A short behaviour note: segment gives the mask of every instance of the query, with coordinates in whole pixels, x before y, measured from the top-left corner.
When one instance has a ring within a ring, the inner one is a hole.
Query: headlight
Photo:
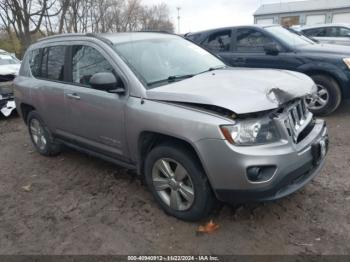
[[[253,145],[270,143],[278,141],[280,138],[277,128],[272,120],[268,118],[256,120],[246,120],[240,121],[234,125],[229,125],[221,126],[220,128],[224,136],[231,144],[240,145],[244,146],[245,145]]]
[[[346,64],[349,69],[350,69],[350,58],[344,58],[343,60],[345,64]]]

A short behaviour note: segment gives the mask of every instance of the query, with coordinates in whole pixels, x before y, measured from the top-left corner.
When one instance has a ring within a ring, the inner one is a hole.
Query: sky
[[[171,18],[176,28],[176,32],[178,32],[177,24],[177,7],[181,7],[180,14],[180,33],[193,32],[208,29],[227,26],[251,24],[254,23],[253,14],[261,4],[262,4],[296,1],[298,0],[142,0],[142,3],[149,5],[162,3],[163,2],[169,6]]]

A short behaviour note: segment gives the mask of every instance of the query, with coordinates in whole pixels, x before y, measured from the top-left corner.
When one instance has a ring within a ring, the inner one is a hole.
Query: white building
[[[350,0],[311,0],[307,1],[285,2],[270,4],[265,4],[259,7],[257,11],[254,14],[254,18],[255,24],[280,24],[288,26],[295,25],[311,25],[329,23],[350,23]]]

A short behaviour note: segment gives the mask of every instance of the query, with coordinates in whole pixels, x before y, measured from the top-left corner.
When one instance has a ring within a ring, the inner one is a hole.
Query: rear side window
[[[39,74],[37,76],[41,78],[46,79],[58,81],[64,81],[65,55],[66,46],[53,46],[51,47],[44,48],[42,49],[41,58],[41,65],[39,66],[40,70]]]
[[[269,43],[274,42],[271,38],[266,36],[262,33],[259,31],[252,29],[238,29],[237,32],[236,47],[237,51],[248,52],[264,51],[264,46]]]
[[[40,69],[41,63],[40,58],[40,49],[36,49],[32,51],[31,52],[29,60],[29,63],[32,75],[35,77],[40,77]]]
[[[113,69],[109,62],[94,48],[87,46],[79,45],[77,46],[73,46],[72,55],[72,78],[73,82],[84,85],[90,87],[90,79],[94,74],[104,72],[113,72]]]
[[[346,37],[350,36],[350,29],[343,27],[328,27],[327,30],[326,36],[329,37]]]
[[[46,75],[47,73],[47,79],[54,80],[63,81],[64,79],[64,70],[65,46],[54,46],[48,48],[47,63],[47,70]]]
[[[198,41],[201,36],[200,32],[199,34],[194,34],[186,36],[186,38],[194,42],[198,42]]]
[[[204,43],[204,46],[215,52],[221,52],[230,51],[231,41],[231,30],[224,30],[218,32],[212,33]]]

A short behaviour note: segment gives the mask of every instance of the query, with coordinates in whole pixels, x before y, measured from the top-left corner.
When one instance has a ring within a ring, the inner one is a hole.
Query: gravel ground
[[[350,103],[347,103],[331,116],[327,118],[331,140],[331,144],[327,162],[323,172],[302,190],[284,199],[270,203],[253,204],[235,207],[225,206],[211,218],[221,227],[215,233],[208,235],[197,235],[196,230],[201,223],[187,223],[165,215],[158,207],[145,187],[125,170],[95,158],[68,149],[58,157],[50,158],[44,157],[35,152],[22,120],[17,117],[6,119],[0,119],[0,254],[209,254],[350,254]]]

